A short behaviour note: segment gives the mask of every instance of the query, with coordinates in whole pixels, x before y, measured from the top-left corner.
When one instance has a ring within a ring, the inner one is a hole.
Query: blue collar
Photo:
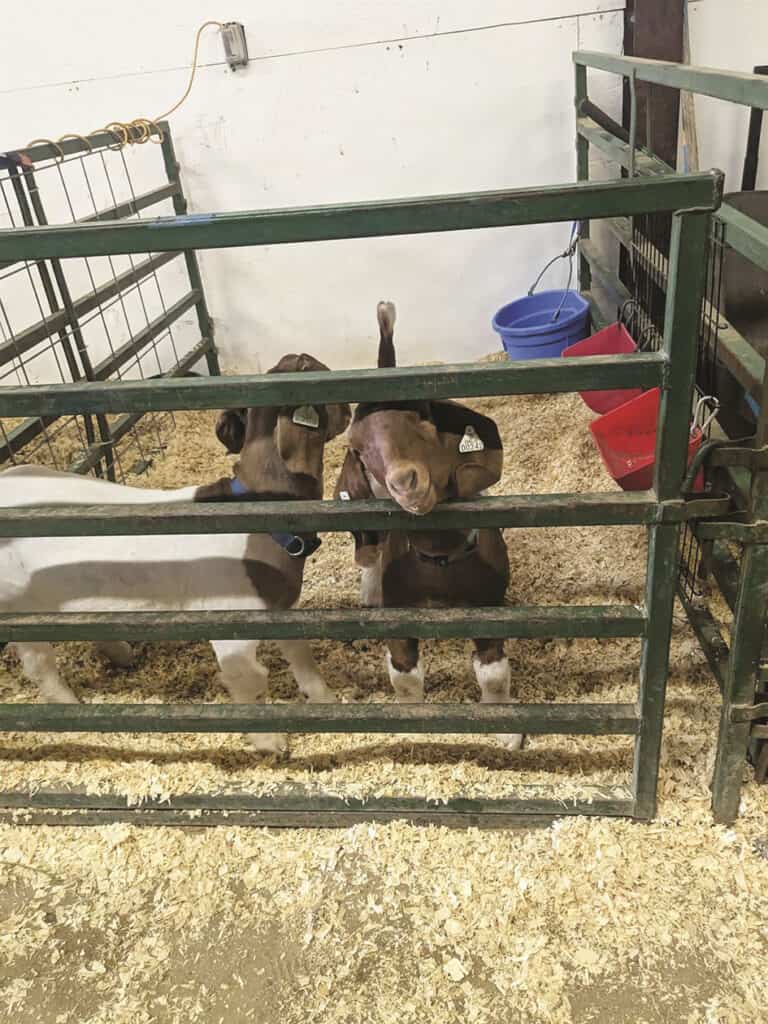
[[[319,548],[321,541],[316,535],[302,536],[290,533],[274,532],[269,536],[284,549],[289,556],[296,558],[307,558]],[[251,493],[247,487],[237,476],[230,481],[231,492],[234,497],[241,497]]]

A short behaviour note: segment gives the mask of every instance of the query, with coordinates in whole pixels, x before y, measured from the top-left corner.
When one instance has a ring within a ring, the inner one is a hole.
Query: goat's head
[[[419,402],[394,401],[378,403],[363,403],[356,408],[348,436],[350,447],[337,488],[337,494],[346,491],[351,498],[387,494],[407,511],[420,515],[428,514],[437,502],[449,497],[471,497],[497,481],[502,469],[502,446],[496,425],[492,420],[460,404],[446,401]],[[381,302],[377,309],[380,332],[378,367],[395,366],[394,335],[395,305]]]
[[[345,430],[350,420],[350,407],[345,403],[311,405],[305,404],[230,410],[220,413],[216,425],[216,435],[230,453],[241,453],[236,472],[245,485],[254,490],[273,489],[282,482],[292,484],[290,490],[298,489],[308,496],[321,496],[324,444]],[[328,367],[310,355],[303,353],[284,355],[268,373],[292,373],[306,371],[328,371]]]

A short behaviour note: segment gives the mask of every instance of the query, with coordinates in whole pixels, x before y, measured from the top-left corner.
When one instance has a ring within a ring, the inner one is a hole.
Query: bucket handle
[[[693,435],[698,428],[703,436],[707,428],[715,418],[720,408],[720,401],[714,396],[702,396],[698,400],[695,406],[690,434]],[[700,415],[703,421],[699,424],[698,422]],[[706,411],[708,406],[710,411],[707,416]]]
[[[573,260],[580,236],[578,228],[578,221],[573,221],[571,229],[569,244],[565,250],[548,261],[528,290],[527,295],[531,297],[547,270],[560,259],[569,259],[569,270],[566,288],[560,303],[552,318],[553,323],[558,319],[571,285],[573,273]]]

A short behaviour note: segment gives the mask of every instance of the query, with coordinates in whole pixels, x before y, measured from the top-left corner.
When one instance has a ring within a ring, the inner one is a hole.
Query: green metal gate
[[[702,548],[704,570],[723,596],[733,616],[730,639],[726,640],[705,602],[695,603],[682,591],[680,597],[723,694],[717,758],[712,788],[714,817],[717,822],[731,822],[737,816],[746,755],[750,744],[759,778],[768,772],[768,694],[760,692],[768,681],[768,647],[764,639],[768,607],[768,453],[768,363],[761,352],[720,314],[719,303],[706,296],[698,329],[703,346],[713,346],[710,356],[759,406],[754,437],[714,449],[709,461],[715,486],[734,499],[735,515],[713,522],[691,522],[693,538]],[[765,77],[644,59],[628,58],[593,52],[575,52],[579,180],[589,179],[588,147],[593,146],[637,181],[660,180],[674,171],[649,150],[636,146],[632,126],[628,133],[589,100],[587,86],[588,67],[625,77],[632,99],[636,80],[688,91],[761,110],[768,110],[768,81]],[[768,228],[725,200],[712,217],[722,244],[768,274]],[[588,241],[581,248],[581,285],[587,288],[594,277],[603,289],[604,309],[597,315],[611,315],[612,309],[633,297],[613,269],[606,266],[595,246]],[[652,245],[650,254],[636,247],[631,225],[625,219],[612,217],[606,222],[614,235],[635,258],[644,260],[661,289],[669,292],[677,286],[670,259]]]
[[[485,497],[440,505],[428,517],[414,519],[388,502],[323,502],[107,507],[1,510],[0,536],[48,536],[292,531],[331,531],[645,524],[649,537],[644,605],[510,607],[475,609],[306,610],[250,612],[0,615],[0,640],[285,638],[506,637],[637,637],[642,641],[637,704],[239,706],[1,705],[0,729],[17,731],[192,732],[430,732],[632,735],[635,743],[633,786],[597,790],[579,799],[565,799],[549,788],[535,799],[451,800],[376,798],[363,801],[284,790],[271,795],[183,796],[130,809],[123,798],[70,792],[0,793],[0,815],[23,811],[22,821],[56,820],[98,822],[115,819],[166,824],[213,822],[330,826],[396,818],[445,824],[504,826],[538,824],[566,814],[613,815],[649,819],[654,816],[680,527],[684,521],[726,513],[728,498],[682,499],[708,219],[721,202],[722,176],[716,173],[678,176],[311,208],[172,217],[137,223],[101,223],[0,232],[0,259],[65,260],[73,256],[171,251],[460,230],[664,212],[674,213],[666,328],[662,351],[628,356],[389,369],[110,383],[90,382],[0,389],[0,414],[16,416],[174,409],[209,409],[302,403],[523,394],[659,386],[662,390],[654,491]]]

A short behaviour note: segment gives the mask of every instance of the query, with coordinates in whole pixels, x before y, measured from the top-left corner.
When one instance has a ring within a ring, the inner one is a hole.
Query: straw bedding
[[[366,1022],[471,1021],[739,1022],[759,1014],[768,994],[764,968],[768,939],[768,788],[746,785],[741,819],[732,831],[711,826],[708,791],[719,710],[716,688],[681,609],[676,608],[658,818],[650,827],[608,820],[565,819],[550,830],[506,834],[363,824],[345,832],[140,829],[119,825],[96,829],[0,827],[0,1007],[1,1019],[99,1022],[204,1021]],[[182,792],[215,792],[238,787],[262,793],[290,781],[314,790],[347,795],[506,796],[543,783],[557,784],[564,795],[578,795],[594,784],[627,785],[632,743],[621,737],[533,737],[522,752],[508,753],[489,737],[295,736],[288,763],[255,755],[235,736],[4,735],[0,749],[4,789],[72,785],[97,793],[117,788],[130,802]],[[513,576],[508,599],[514,603],[637,603],[642,595],[646,538],[642,527],[508,531]],[[505,443],[505,472],[497,493],[609,490],[612,486],[590,441],[589,414],[576,395],[476,400],[472,405],[496,417]],[[523,701],[635,701],[639,645],[636,641],[511,641],[508,646],[516,695]],[[206,644],[138,646],[136,667],[124,672],[101,662],[86,644],[58,648],[65,679],[85,701],[225,701],[212,654]],[[213,413],[181,413],[166,456],[133,482],[139,486],[175,486],[230,473],[231,461],[212,435]],[[352,701],[391,700],[379,643],[318,641],[315,646],[324,675],[340,697]],[[308,564],[302,604],[307,607],[355,606],[358,586],[349,537],[329,534]],[[424,643],[428,700],[477,700],[468,643]],[[273,644],[264,644],[272,700],[294,700],[297,689]],[[0,658],[0,701],[35,700],[10,653]],[[327,448],[326,491],[330,493],[344,451],[341,438]]]

